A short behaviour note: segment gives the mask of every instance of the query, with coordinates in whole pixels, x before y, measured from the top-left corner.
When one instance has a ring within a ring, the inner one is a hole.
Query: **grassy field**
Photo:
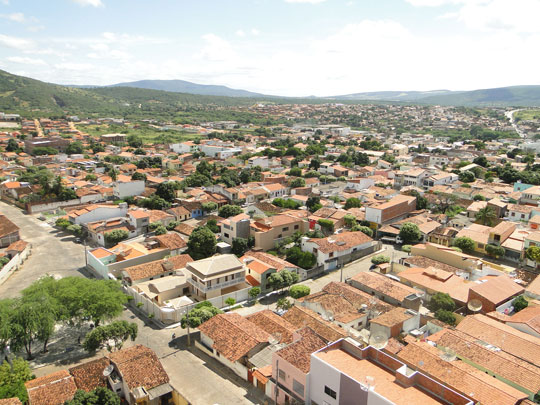
[[[519,111],[514,114],[514,118],[522,120],[527,120],[536,121],[540,120],[540,109],[530,109],[526,110],[523,110]]]
[[[135,128],[128,126],[102,124],[98,125],[83,125],[81,124],[76,126],[80,131],[85,132],[94,137],[99,137],[100,135],[114,133],[123,133],[129,135],[136,135],[142,139],[145,144],[161,143],[168,142],[180,142],[202,138],[201,135],[193,133],[174,131],[164,131],[145,125],[140,125],[139,127]]]

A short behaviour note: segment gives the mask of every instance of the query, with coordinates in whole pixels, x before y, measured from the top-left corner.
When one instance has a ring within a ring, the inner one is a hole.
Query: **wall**
[[[0,284],[2,284],[8,279],[11,274],[21,266],[29,255],[31,251],[31,246],[29,243],[24,250],[13,257],[0,271]]]
[[[205,338],[203,333],[201,333],[201,339],[206,342],[204,345],[196,340],[195,345],[198,349],[210,356],[214,358],[227,367],[244,380],[247,381],[248,379],[248,369],[243,365],[237,361],[233,363],[227,359],[222,355],[214,349],[207,348],[212,346],[207,343],[210,338]]]
[[[26,211],[30,214],[41,212],[45,211],[54,210],[60,207],[75,206],[81,204],[80,199],[72,199],[74,200],[62,201],[56,201],[40,203],[41,202],[26,203]]]
[[[117,277],[121,275],[121,272],[124,268],[146,263],[164,258],[165,256],[169,255],[169,249],[162,249],[154,252],[150,251],[151,253],[131,259],[118,262],[108,265],[108,271]]]
[[[122,198],[130,196],[135,196],[139,195],[143,193],[145,188],[145,180],[136,180],[138,181],[133,181],[126,183],[116,183],[113,189],[114,195],[119,198]]]
[[[309,399],[320,405],[324,404],[335,405],[339,405],[340,391],[340,381],[341,373],[336,369],[328,365],[313,354],[311,356],[311,363],[309,377]],[[327,386],[336,392],[336,400],[324,393],[325,385]]]
[[[298,397],[308,401],[309,399],[309,376],[279,356],[274,352],[272,355],[272,378],[277,382],[278,388],[278,404],[283,404],[285,401],[285,394],[291,397],[287,390]],[[302,396],[293,391],[293,379],[304,385],[304,395]],[[283,371],[285,374],[285,379],[279,377],[278,369]]]

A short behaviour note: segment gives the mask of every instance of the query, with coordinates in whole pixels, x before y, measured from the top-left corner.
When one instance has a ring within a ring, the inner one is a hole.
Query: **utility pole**
[[[191,346],[190,332],[189,321],[189,309],[187,309],[186,316],[187,332],[188,348]]]

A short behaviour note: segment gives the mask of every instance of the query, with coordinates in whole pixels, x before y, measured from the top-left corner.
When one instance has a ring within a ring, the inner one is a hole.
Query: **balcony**
[[[228,287],[238,284],[242,283],[245,281],[244,277],[239,276],[235,278],[235,279],[219,283],[212,282],[212,286],[208,286],[201,283],[190,278],[189,277],[187,281],[193,286],[205,293],[211,291]]]

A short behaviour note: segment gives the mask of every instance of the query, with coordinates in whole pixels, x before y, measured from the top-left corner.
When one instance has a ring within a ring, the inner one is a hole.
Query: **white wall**
[[[101,221],[113,218],[126,217],[128,209],[127,204],[122,205],[106,207],[99,207],[87,213],[81,215],[75,218],[75,224],[85,224],[91,222],[97,221]]]
[[[313,354],[311,356],[311,361],[310,372],[308,377],[309,381],[309,391],[306,396],[309,401],[313,401],[320,405],[322,404],[339,405],[340,372],[322,361]],[[325,385],[332,389],[337,394],[335,399],[324,393]]]
[[[128,183],[120,182],[115,183],[113,190],[114,196],[118,198],[122,198],[130,196],[135,196],[139,195],[143,193],[145,188],[145,180],[135,180],[137,181],[126,182]]]

